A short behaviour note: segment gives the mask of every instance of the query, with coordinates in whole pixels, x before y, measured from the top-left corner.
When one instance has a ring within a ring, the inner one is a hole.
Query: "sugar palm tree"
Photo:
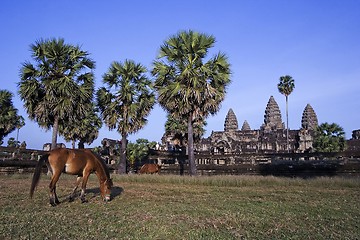
[[[230,65],[225,54],[219,53],[206,61],[205,60],[209,50],[215,44],[215,39],[213,36],[195,32],[191,31],[183,31],[169,38],[160,48],[160,53],[158,59],[154,61],[154,67],[151,73],[156,77],[155,86],[158,96],[158,101],[164,110],[176,118],[187,120],[188,148],[190,175],[196,175],[196,168],[194,152],[193,125],[197,119],[205,119],[209,114],[214,114],[218,111],[225,96],[227,86],[230,82]]]
[[[293,91],[295,87],[294,80],[291,76],[287,75],[280,77],[280,81],[278,85],[278,89],[281,94],[285,95],[286,101],[286,122],[287,120],[286,126],[287,130],[286,134],[287,144],[287,151],[289,151],[289,135],[288,116],[288,97]]]
[[[168,114],[166,123],[165,124],[165,134],[168,136],[173,136],[173,140],[178,140],[180,144],[180,147],[186,146],[186,142],[188,137],[187,131],[188,131],[187,123],[187,119],[183,119],[175,118],[170,114]],[[205,132],[204,128],[207,124],[205,120],[203,119],[199,120],[194,121],[193,126],[194,134],[193,139],[194,137],[194,142],[200,141]]]
[[[21,69],[21,80],[18,84],[20,97],[24,102],[24,106],[31,120],[35,120],[40,126],[46,129],[52,129],[52,149],[56,147],[59,125],[64,120],[71,119],[75,116],[80,116],[85,114],[86,107],[92,100],[94,92],[94,77],[92,71],[95,67],[95,62],[88,57],[89,54],[85,51],[81,50],[79,46],[75,46],[65,43],[64,39],[60,38],[58,39],[40,40],[31,45],[31,54],[35,63],[33,64],[28,61],[24,62]]]
[[[25,119],[21,116],[20,115],[16,124],[17,133],[16,137],[16,141],[18,145],[19,146],[20,146],[20,142],[18,141],[19,137],[19,132],[21,127],[22,128],[24,125],[25,127]]]
[[[0,146],[3,142],[3,138],[13,131],[22,123],[23,119],[23,117],[18,115],[18,111],[14,106],[12,100],[13,94],[7,90],[0,90]]]
[[[84,148],[84,143],[90,144],[97,138],[99,133],[99,129],[102,127],[102,123],[101,119],[98,115],[94,104],[91,104],[86,112],[84,116],[80,116],[76,119],[71,120],[68,122],[61,125],[59,130],[61,135],[64,136],[65,141],[72,141],[72,147],[75,148],[75,143],[78,139],[78,148]]]
[[[316,132],[313,145],[316,152],[340,152],[345,150],[346,146],[345,133],[342,127],[335,123],[330,124],[326,122],[321,124],[320,124],[316,130]]]
[[[126,152],[127,136],[136,132],[145,126],[147,122],[146,118],[150,113],[155,103],[155,95],[152,88],[152,82],[147,78],[145,74],[147,70],[144,66],[131,60],[125,60],[125,63],[113,62],[107,72],[103,76],[103,81],[106,86],[101,88],[97,91],[97,103],[104,121],[110,130],[115,129],[122,135],[121,145],[120,162],[118,172],[121,174],[126,173]]]

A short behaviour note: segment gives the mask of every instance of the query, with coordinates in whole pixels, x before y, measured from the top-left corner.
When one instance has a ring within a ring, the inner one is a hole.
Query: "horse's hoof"
[[[71,202],[75,201],[74,200],[74,198],[73,197],[69,197],[68,201]]]
[[[82,199],[81,202],[82,203],[86,203],[89,202],[85,199]]]
[[[56,207],[58,205],[54,202],[50,202],[50,204],[52,207]]]

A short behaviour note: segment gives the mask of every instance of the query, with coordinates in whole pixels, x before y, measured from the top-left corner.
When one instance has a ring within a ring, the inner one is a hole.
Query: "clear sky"
[[[182,30],[192,30],[213,35],[216,39],[215,47],[210,52],[209,57],[220,51],[226,53],[231,64],[232,82],[219,112],[214,116],[208,117],[205,137],[209,136],[212,131],[223,131],[225,117],[230,107],[236,113],[240,128],[246,119],[252,129],[259,129],[264,120],[264,112],[270,96],[274,96],[282,113],[282,121],[286,122],[285,97],[278,92],[277,87],[280,76],[291,75],[295,81],[295,89],[289,97],[289,129],[300,129],[303,109],[309,103],[314,109],[318,117],[319,123],[337,123],[345,129],[347,139],[351,138],[352,131],[360,127],[360,0],[352,0],[191,0],[114,1],[76,0],[48,1],[2,0],[0,10],[0,24],[1,28],[0,47],[0,89],[7,89],[15,95],[13,101],[20,114],[26,118],[26,126],[20,129],[19,141],[26,141],[28,148],[41,149],[43,144],[51,141],[51,132],[38,127],[37,123],[28,120],[22,103],[18,96],[19,69],[22,63],[28,60],[33,61],[28,46],[41,38],[64,38],[66,43],[77,45],[90,53],[90,57],[96,61],[96,88],[102,86],[102,76],[108,69],[112,61],[121,61],[131,59],[144,65],[150,70],[161,46],[166,39]],[[163,134],[166,114],[157,104],[148,119],[148,124],[136,134],[130,135],[129,140],[133,142],[138,138],[145,138],[151,141],[160,141]],[[105,125],[101,130],[99,137],[91,146],[98,146],[103,138],[121,139],[120,135],[115,131],[109,131]],[[3,140],[5,146],[9,137],[16,137],[16,130]],[[66,143],[67,147],[71,147],[71,143]]]

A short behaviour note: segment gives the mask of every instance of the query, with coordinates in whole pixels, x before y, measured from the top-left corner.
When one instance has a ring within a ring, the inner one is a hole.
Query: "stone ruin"
[[[43,151],[50,151],[51,147],[52,144],[50,143],[46,143],[44,144],[43,145]],[[57,143],[56,146],[56,148],[66,148],[66,145],[63,143]]]
[[[106,163],[111,164],[115,163],[116,162],[116,158],[119,154],[121,150],[121,141],[107,138],[104,138],[101,142],[102,146],[99,153],[105,159]]]
[[[360,129],[356,130],[353,130],[352,133],[352,137],[351,139],[347,141],[347,151],[360,151]]]
[[[281,112],[278,105],[273,96],[271,96],[266,107],[264,117],[264,122],[260,127],[260,129],[251,130],[249,123],[245,120],[240,130],[238,128],[238,123],[236,115],[232,109],[229,110],[225,119],[224,127],[224,131],[213,131],[209,137],[201,140],[195,147],[196,151],[201,152],[208,152],[216,154],[241,153],[284,153],[288,152],[287,148],[286,131],[285,125],[282,121]],[[309,103],[307,104],[303,112],[301,123],[301,129],[297,130],[289,130],[289,152],[296,152],[300,153],[305,152],[310,152],[312,149],[312,145],[315,131],[318,125],[318,120],[315,112]]]

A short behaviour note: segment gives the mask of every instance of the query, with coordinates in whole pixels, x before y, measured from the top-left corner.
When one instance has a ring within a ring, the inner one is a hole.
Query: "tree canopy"
[[[183,147],[186,146],[186,143],[188,135],[187,119],[181,119],[173,117],[170,113],[167,116],[167,120],[165,123],[165,134],[168,136],[172,136],[173,141],[177,140],[179,143],[179,147]],[[204,126],[205,127],[207,123],[202,119],[203,120],[198,120],[194,121],[193,126],[193,130],[194,128],[193,134],[194,142],[199,142],[200,140],[203,136],[205,132]]]
[[[102,127],[102,123],[101,118],[97,115],[97,110],[94,104],[88,105],[89,109],[85,113],[84,117],[76,120],[69,119],[69,122],[64,123],[60,127],[60,133],[64,138],[65,140],[73,142],[73,148],[75,148],[75,143],[78,139],[78,148],[84,148],[84,143],[90,144],[97,138],[99,133],[99,129]]]
[[[94,77],[92,71],[95,67],[95,62],[89,58],[89,53],[80,49],[80,47],[65,43],[63,38],[56,39],[54,38],[46,40],[40,39],[30,46],[31,50],[31,55],[35,63],[26,60],[22,65],[21,71],[21,80],[18,84],[20,97],[24,102],[24,106],[28,114],[30,119],[36,121],[40,127],[47,129],[53,128],[52,143],[52,149],[56,146],[59,125],[72,119],[78,119],[83,117],[87,110],[86,106],[93,100],[94,88]]]
[[[345,133],[342,127],[335,123],[328,123],[326,122],[319,125],[316,131],[313,146],[315,151],[318,152],[340,152],[345,150],[346,146]]]
[[[287,97],[292,93],[295,87],[295,83],[294,79],[290,76],[288,75],[284,75],[286,76],[281,76],[279,80],[281,80],[280,81],[277,86],[280,93]]]
[[[22,127],[25,124],[22,116],[18,115],[18,109],[14,107],[12,99],[13,98],[13,94],[7,90],[0,90],[0,145],[3,144],[3,140],[7,135],[13,131],[18,127]]]
[[[149,148],[154,148],[156,144],[156,142],[149,142],[149,140],[141,138],[139,139],[137,139],[135,143],[130,142],[127,146],[128,158],[132,168],[135,167],[136,163],[136,162],[141,163],[141,162],[149,153]]]

